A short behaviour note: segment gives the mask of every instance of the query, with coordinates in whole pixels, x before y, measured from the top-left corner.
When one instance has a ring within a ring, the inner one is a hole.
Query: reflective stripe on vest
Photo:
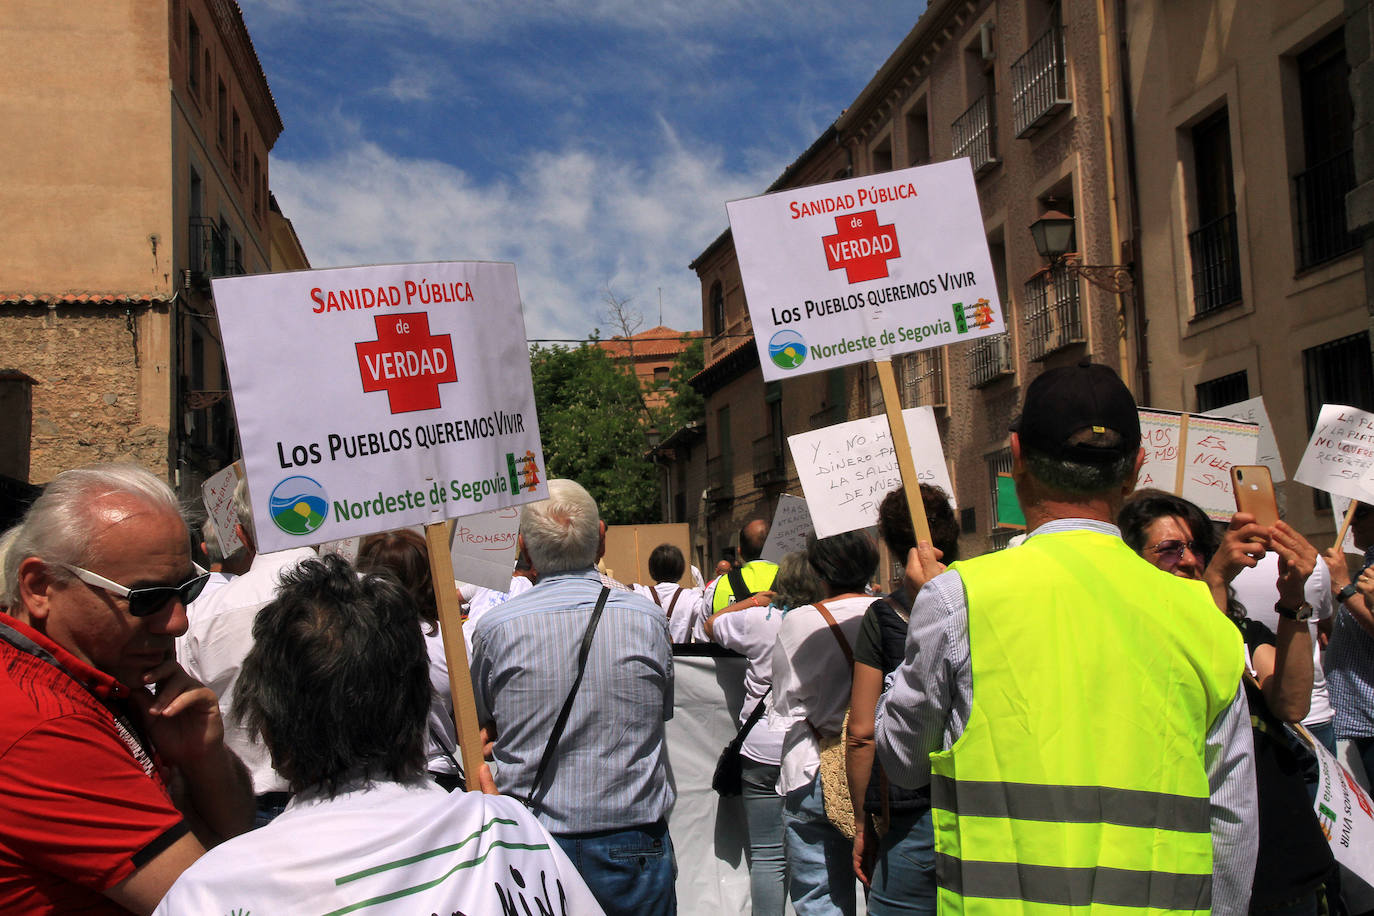
[[[1107,912],[1106,907],[1207,913],[1211,894],[1210,802],[1204,755],[1206,733],[1235,695],[1244,661],[1238,633],[1213,603],[1205,586],[1157,570],[1136,556],[1120,539],[1084,529],[1033,536],[1024,545],[954,566],[962,575],[969,608],[969,647],[974,693],[965,731],[950,749],[931,755],[933,815],[941,913],[1024,913],[1026,905],[1088,907],[1075,913]]]

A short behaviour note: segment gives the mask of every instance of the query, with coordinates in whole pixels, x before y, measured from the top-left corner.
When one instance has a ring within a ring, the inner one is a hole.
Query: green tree
[[[638,380],[593,343],[574,348],[531,346],[530,355],[534,392],[548,476],[573,479],[585,487],[598,502],[602,519],[608,524],[644,524],[658,521],[656,472],[648,457],[648,427],[645,423]]]
[[[665,437],[691,422],[703,419],[705,415],[705,401],[701,394],[691,386],[690,379],[702,370],[704,365],[704,343],[701,337],[689,338],[684,336],[689,342],[687,348],[679,353],[669,374],[668,403],[657,411],[653,421],[661,437]]]

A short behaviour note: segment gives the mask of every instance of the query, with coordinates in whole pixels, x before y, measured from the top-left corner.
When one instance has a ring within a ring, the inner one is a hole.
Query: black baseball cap
[[[1076,365],[1051,369],[1038,376],[1027,388],[1021,414],[1012,427],[1023,446],[1053,458],[1093,464],[1106,463],[1137,452],[1140,446],[1140,427],[1137,405],[1127,386],[1112,368],[1085,359]],[[1094,443],[1094,435],[1071,445],[1070,439],[1087,428],[1097,433],[1113,432],[1118,436],[1102,437],[1112,442]]]

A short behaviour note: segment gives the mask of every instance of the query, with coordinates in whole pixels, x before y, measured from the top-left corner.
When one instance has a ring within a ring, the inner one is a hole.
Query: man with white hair
[[[296,567],[303,560],[316,558],[315,550],[302,547],[264,554],[256,552],[256,534],[246,478],[239,479],[232,498],[238,521],[235,531],[244,546],[242,550],[248,568],[204,600],[196,603],[185,637],[180,641],[178,655],[189,673],[215,691],[227,721],[226,742],[243,760],[251,773],[257,802],[259,826],[267,822],[284,808],[290,797],[285,780],[273,769],[266,747],[228,714],[234,700],[234,689],[242,664],[253,644],[252,629],[257,612],[275,598],[282,573]]]
[[[149,913],[178,875],[211,845],[252,826],[252,785],[242,764],[227,745],[215,694],[189,676],[172,658],[173,641],[187,626],[185,605],[201,590],[207,576],[190,562],[190,537],[172,490],[147,471],[128,465],[102,465],[58,474],[30,509],[5,556],[0,621],[0,913]]]
[[[548,482],[549,499],[524,506],[519,527],[519,552],[537,572],[536,586],[487,612],[478,623],[472,647],[472,672],[478,713],[501,792],[525,799],[569,856],[607,914],[675,914],[673,849],[665,818],[676,796],[665,771],[664,722],[672,713],[672,658],[665,615],[650,601],[634,593],[605,586],[595,566],[605,550],[605,530],[593,498],[576,482],[555,479]]]

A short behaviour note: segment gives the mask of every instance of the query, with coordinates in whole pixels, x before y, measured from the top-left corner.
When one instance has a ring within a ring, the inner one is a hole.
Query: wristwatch
[[[1339,603],[1344,604],[1347,600],[1355,595],[1359,589],[1352,583],[1346,585],[1337,592],[1336,599]]]
[[[1314,610],[1311,604],[1304,600],[1296,609],[1285,608],[1281,603],[1276,603],[1274,609],[1283,618],[1300,622],[1306,622],[1313,616]]]

